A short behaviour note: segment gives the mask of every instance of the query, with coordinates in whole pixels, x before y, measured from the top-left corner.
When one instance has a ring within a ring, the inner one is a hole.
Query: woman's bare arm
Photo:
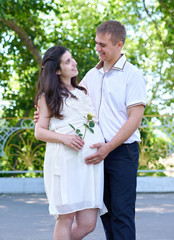
[[[34,134],[36,139],[39,140],[47,142],[60,143],[62,143],[72,148],[77,151],[83,147],[84,143],[84,142],[79,136],[75,135],[70,135],[57,133],[48,129],[49,124],[50,120],[50,113],[45,101],[45,97],[43,96],[39,99],[38,104],[39,118],[36,124],[35,125],[35,132]]]

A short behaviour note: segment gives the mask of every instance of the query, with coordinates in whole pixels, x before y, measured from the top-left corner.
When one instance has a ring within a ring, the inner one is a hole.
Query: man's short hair
[[[96,30],[96,34],[107,34],[105,33],[111,34],[111,41],[112,41],[114,45],[120,41],[122,41],[124,45],[126,38],[126,30],[124,26],[125,25],[122,25],[119,21],[113,20],[109,20],[107,21],[106,21],[99,25]]]

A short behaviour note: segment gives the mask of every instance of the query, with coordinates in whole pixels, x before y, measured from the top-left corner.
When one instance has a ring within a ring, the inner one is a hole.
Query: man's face
[[[103,61],[108,63],[112,63],[117,61],[120,56],[122,45],[120,48],[119,41],[115,46],[111,40],[111,34],[106,33],[104,34],[96,34],[95,43],[96,41],[96,51],[98,52],[100,61]]]

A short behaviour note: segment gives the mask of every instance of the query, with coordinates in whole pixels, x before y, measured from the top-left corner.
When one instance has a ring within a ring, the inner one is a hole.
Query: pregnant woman
[[[49,204],[49,211],[51,215],[56,215],[57,219],[54,232],[54,240],[79,240],[95,229],[98,212],[105,213],[103,201],[103,160],[100,164],[92,165],[85,164],[85,158],[98,150],[89,148],[93,144],[105,141],[95,118],[95,112],[90,98],[87,93],[86,89],[78,85],[76,81],[78,73],[77,64],[69,51],[65,47],[57,46],[48,49],[43,58],[38,83],[38,91],[35,100],[39,113],[39,118],[35,127],[35,138],[47,142],[44,163],[44,180],[45,188]]]

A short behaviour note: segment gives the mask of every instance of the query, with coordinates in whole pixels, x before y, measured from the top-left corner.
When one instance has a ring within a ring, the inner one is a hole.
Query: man
[[[95,107],[99,120],[99,124],[103,133],[106,143],[99,143],[90,147],[98,149],[97,153],[86,158],[86,164],[96,164],[104,159],[105,184],[104,187],[104,201],[109,213],[102,216],[102,220],[106,235],[107,240],[135,240],[135,220],[136,183],[139,155],[138,142],[140,142],[140,136],[138,128],[140,126],[145,107],[145,81],[140,71],[133,65],[126,61],[125,55],[121,53],[122,48],[126,39],[126,31],[124,26],[120,22],[111,20],[100,24],[96,31],[96,51],[98,52],[100,61],[99,64],[88,72],[80,84],[86,87]]]
[[[145,81],[140,71],[134,66],[127,61],[125,55],[121,53],[124,44],[126,39],[126,31],[124,26],[118,21],[110,20],[99,25],[96,31],[96,51],[98,52],[100,61],[96,66],[88,72],[80,84],[86,87],[95,107],[99,119],[99,123],[105,139],[105,143],[98,143],[90,147],[98,149],[97,153],[86,158],[86,164],[97,164],[104,159],[105,184],[104,185],[104,201],[109,213],[102,216],[102,220],[107,240],[135,240],[135,219],[136,183],[139,155],[138,142],[140,142],[140,136],[138,128],[140,126],[145,107]]]

